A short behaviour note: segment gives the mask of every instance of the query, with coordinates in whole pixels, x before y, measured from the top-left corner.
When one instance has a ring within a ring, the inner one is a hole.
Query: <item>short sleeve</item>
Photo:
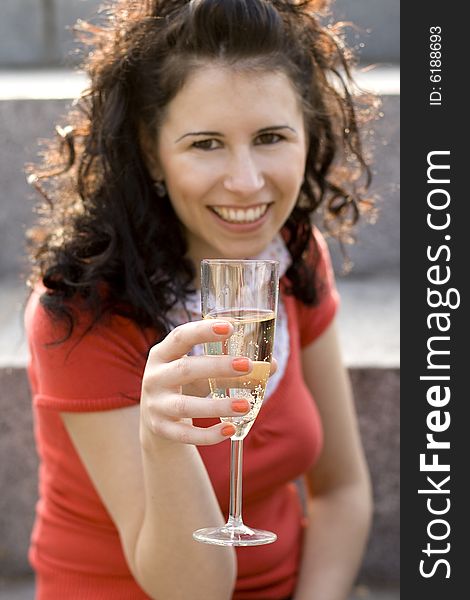
[[[298,300],[296,301],[300,335],[301,346],[304,347],[310,344],[323,333],[333,320],[338,309],[340,299],[336,288],[333,269],[327,244],[324,238],[318,229],[313,227],[313,235],[316,242],[318,255],[316,264],[317,282],[317,286],[319,298],[317,303],[313,306],[308,306]],[[313,261],[314,251],[314,245],[312,242],[312,250],[311,255]]]
[[[30,361],[28,369],[34,404],[39,407],[68,412],[100,411],[131,406],[139,402],[142,378],[150,343],[150,336],[129,319],[115,315],[107,317],[89,330],[80,320],[71,337],[64,342],[58,342],[63,335],[63,326],[56,322],[40,303],[41,290],[34,290],[26,306],[25,323],[30,353]]]

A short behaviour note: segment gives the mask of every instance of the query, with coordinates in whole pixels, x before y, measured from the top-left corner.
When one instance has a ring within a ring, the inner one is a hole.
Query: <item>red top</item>
[[[79,326],[67,342],[53,346],[45,344],[58,337],[59,329],[41,306],[38,291],[32,294],[26,310],[26,324],[31,354],[29,373],[33,396],[36,442],[40,459],[39,498],[30,550],[30,560],[38,575],[38,600],[108,600],[112,599],[140,600],[148,598],[132,577],[126,563],[116,528],[94,488],[74,448],[61,420],[60,411],[99,411],[131,406],[139,402],[141,383],[147,355],[156,333],[142,330],[125,317],[113,316],[96,326],[81,339]],[[317,409],[301,375],[300,349],[320,335],[333,319],[338,302],[325,241],[316,233],[321,251],[319,268],[325,282],[319,305],[309,308],[290,296],[283,295],[288,321],[290,340],[290,354],[283,378],[261,411],[244,444],[243,499],[243,518],[248,525],[277,532],[278,540],[273,544],[247,548],[237,548],[238,576],[234,600],[264,600],[285,598],[293,593],[296,584],[304,519],[294,480],[307,471],[318,457],[322,439],[321,426]],[[229,443],[199,448],[222,509],[227,516],[229,500]],[[196,425],[215,424],[219,419],[196,419]]]

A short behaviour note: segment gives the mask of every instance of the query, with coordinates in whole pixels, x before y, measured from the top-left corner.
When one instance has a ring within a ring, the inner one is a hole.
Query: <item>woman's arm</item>
[[[305,380],[316,401],[322,418],[324,433],[324,446],[319,461],[307,475],[308,491],[308,512],[309,524],[306,532],[299,580],[294,600],[347,600],[362,558],[370,526],[372,511],[371,489],[368,471],[360,439],[348,374],[342,363],[336,328],[334,322],[322,335],[303,351],[302,360]]]
[[[176,329],[151,351],[145,371],[142,388],[141,406],[94,413],[62,413],[63,420],[83,463],[118,530],[129,567],[138,583],[152,598],[169,600],[228,599],[232,596],[236,575],[235,553],[233,549],[197,543],[192,538],[192,531],[206,525],[224,525],[223,517],[205,467],[194,444],[214,444],[228,438],[222,435],[223,423],[204,429],[193,427],[190,418],[241,414],[233,411],[229,400],[215,400],[184,395],[181,390],[185,384],[210,376],[234,376],[242,374],[232,366],[232,357],[212,356],[189,357],[184,356],[195,343],[224,339],[212,330],[213,322],[201,321],[187,324]]]

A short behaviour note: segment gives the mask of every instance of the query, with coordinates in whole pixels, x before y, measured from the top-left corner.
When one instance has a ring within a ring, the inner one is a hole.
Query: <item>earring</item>
[[[167,190],[165,184],[163,180],[159,181],[154,181],[153,184],[157,195],[161,198],[165,197],[167,194]]]

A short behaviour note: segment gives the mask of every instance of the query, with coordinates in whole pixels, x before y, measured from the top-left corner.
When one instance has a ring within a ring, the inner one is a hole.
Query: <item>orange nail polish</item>
[[[242,358],[244,357],[240,358],[237,358],[232,361],[232,367],[235,371],[242,372],[248,372],[250,369],[250,362],[248,358]]]
[[[232,425],[225,425],[221,430],[221,434],[225,437],[229,437],[235,434],[236,430],[236,428]]]
[[[234,412],[237,412],[244,413],[248,411],[250,407],[249,402],[246,400],[235,400],[231,402],[231,407]]]
[[[224,335],[228,334],[229,330],[229,326],[230,327],[228,323],[215,323],[212,328],[214,332],[215,333],[219,335]]]

